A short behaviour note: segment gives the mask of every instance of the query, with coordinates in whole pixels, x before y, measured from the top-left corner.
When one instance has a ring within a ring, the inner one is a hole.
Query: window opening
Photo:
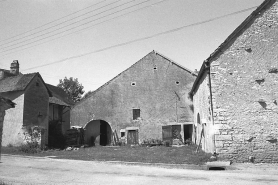
[[[136,86],[136,82],[132,82],[131,84],[132,86]]]
[[[176,81],[176,85],[179,85],[181,83],[178,81]]]
[[[133,109],[133,120],[135,120],[139,118],[140,116],[140,109]]]
[[[197,123],[200,124],[201,124],[199,112],[197,115]]]

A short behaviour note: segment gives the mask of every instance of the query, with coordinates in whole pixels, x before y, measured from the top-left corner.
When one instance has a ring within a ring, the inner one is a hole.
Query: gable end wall
[[[278,79],[278,2],[276,1],[272,7],[261,13],[243,33],[227,48],[218,57],[214,58],[211,64],[211,77],[215,130],[215,134],[216,151],[223,157],[234,161],[247,162],[250,157],[255,157],[255,162],[278,162],[278,145],[277,141],[278,137]]]
[[[162,135],[162,125],[165,125],[177,122],[176,107],[177,105],[178,122],[183,123],[194,121],[189,105],[192,104],[188,98],[188,94],[196,77],[170,61],[153,52],[151,52],[127,70],[123,72],[107,84],[99,89],[91,97],[73,107],[71,111],[71,125],[85,126],[91,120],[103,120],[109,123],[113,131],[116,130],[120,136],[120,130],[129,127],[139,127],[139,137],[140,141],[147,139],[161,139]],[[132,109],[140,109],[140,119],[133,121]],[[177,86],[176,81],[180,81]],[[175,93],[179,94],[179,99]],[[132,86],[133,81],[136,85]]]

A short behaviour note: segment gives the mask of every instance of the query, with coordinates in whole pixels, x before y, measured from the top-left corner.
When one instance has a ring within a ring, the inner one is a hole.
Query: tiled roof
[[[38,73],[32,73],[30,74],[22,74],[15,76],[5,78],[1,80],[0,81],[0,92],[5,92],[18,91],[25,90],[25,89],[31,81]]]
[[[51,92],[53,97],[50,97],[49,99],[49,103],[57,104],[59,105],[70,106],[74,104],[75,103],[71,100],[69,98],[65,91],[61,88],[48,84],[46,84],[48,88]]]

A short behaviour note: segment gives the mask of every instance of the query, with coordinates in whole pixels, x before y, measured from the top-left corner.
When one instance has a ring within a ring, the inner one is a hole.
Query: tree
[[[83,99],[87,98],[88,96],[94,92],[95,91],[90,91],[86,92],[82,98]]]
[[[63,80],[61,79],[59,80],[59,84],[56,86],[62,88],[67,94],[75,103],[80,101],[84,92],[84,88],[82,84],[78,82],[78,80],[76,77],[75,79],[72,77],[68,78],[66,76]]]

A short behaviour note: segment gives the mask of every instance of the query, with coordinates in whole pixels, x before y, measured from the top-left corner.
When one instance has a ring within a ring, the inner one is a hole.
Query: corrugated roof
[[[22,74],[15,76],[5,78],[1,80],[0,81],[0,92],[4,92],[17,91],[25,90],[25,89],[31,81],[38,73],[32,73],[30,74]]]
[[[48,88],[51,92],[53,97],[50,97],[49,99],[49,103],[57,104],[60,105],[69,106],[74,105],[74,102],[71,100],[63,89],[49,84],[46,84]]]

